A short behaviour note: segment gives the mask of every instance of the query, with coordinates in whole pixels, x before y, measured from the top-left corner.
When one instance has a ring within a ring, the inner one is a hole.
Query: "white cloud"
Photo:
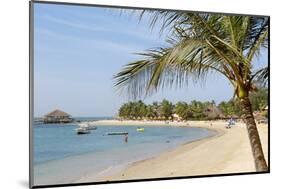
[[[54,23],[61,24],[65,26],[66,26],[79,29],[83,30],[94,31],[94,32],[99,31],[106,31],[106,29],[99,26],[91,25],[80,22],[81,23],[75,23],[75,22],[64,19],[54,17],[49,15],[45,15],[43,18]]]
[[[126,53],[133,53],[140,50],[143,50],[144,46],[137,44],[132,44],[117,42],[113,42],[112,40],[99,38],[97,39],[92,38],[92,39],[85,38],[81,38],[77,36],[68,35],[63,33],[56,32],[48,29],[40,28],[36,28],[35,31],[35,36],[41,37],[45,36],[48,40],[48,38],[53,38],[60,41],[69,43],[73,44],[82,45],[87,47],[91,47],[93,49],[97,49],[111,51],[116,51]],[[40,48],[42,48],[41,50],[56,51],[58,50],[54,47],[55,48],[47,48],[41,46],[34,50],[40,50]],[[68,48],[68,46],[65,47]]]
[[[107,28],[109,27],[99,25],[95,25],[94,22],[88,23],[84,22],[81,20],[78,21],[60,18],[55,17],[50,15],[44,15],[42,18],[47,20],[48,21],[59,24],[69,27],[74,28],[81,30],[96,32],[108,32],[112,33],[112,32],[135,37],[140,38],[143,40],[155,40],[159,37],[158,33],[154,33],[158,31],[156,31],[152,32],[148,26],[141,27],[141,25],[137,25],[140,23],[136,23],[136,29],[134,30],[126,30],[122,28],[115,27],[115,25],[110,23],[106,23],[112,25],[112,28]]]

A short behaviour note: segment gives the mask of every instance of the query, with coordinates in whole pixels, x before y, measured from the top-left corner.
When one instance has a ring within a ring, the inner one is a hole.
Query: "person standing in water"
[[[125,134],[125,137],[124,140],[126,144],[128,141],[128,134]]]

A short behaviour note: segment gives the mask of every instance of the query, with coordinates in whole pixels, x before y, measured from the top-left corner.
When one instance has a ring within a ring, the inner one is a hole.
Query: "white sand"
[[[133,163],[124,170],[121,171],[112,175],[100,178],[101,181],[108,180],[121,180],[153,178],[167,177],[188,176],[230,173],[252,172],[255,171],[254,162],[252,155],[246,128],[244,123],[237,123],[232,129],[225,129],[226,122],[218,121],[189,121],[188,124],[193,127],[199,127],[213,129],[218,131],[218,135],[180,146],[171,151],[163,153],[157,157]],[[164,122],[158,121],[127,121],[105,120],[96,122],[99,125],[163,125],[168,125]],[[258,126],[259,131],[262,142],[264,152],[267,162],[268,146],[268,126],[264,124]],[[90,175],[79,180],[82,182],[96,181]],[[187,126],[187,123],[175,122],[170,122],[169,125],[178,126]]]

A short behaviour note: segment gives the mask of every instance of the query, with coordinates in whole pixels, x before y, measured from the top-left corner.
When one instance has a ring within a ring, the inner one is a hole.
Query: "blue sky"
[[[120,16],[120,9],[115,9],[62,5],[43,4],[35,4],[34,25],[34,108],[35,116],[41,116],[57,108],[65,111],[74,116],[112,116],[116,115],[120,105],[129,100],[125,95],[121,95],[114,90],[112,77],[127,63],[139,59],[133,52],[141,52],[147,49],[165,45],[165,35],[159,36],[157,29],[150,31],[148,24],[148,18],[144,18],[139,24],[137,16],[124,11]],[[165,98],[173,102],[181,101],[202,100],[200,101],[214,100],[218,103],[231,98],[233,94],[230,84],[220,75],[214,74],[207,79],[204,85],[190,83],[188,87],[183,88],[179,90],[164,90],[150,97],[143,99],[146,103],[150,103],[154,101],[160,101]],[[260,58],[255,60],[261,68],[267,62],[266,52],[262,52]]]

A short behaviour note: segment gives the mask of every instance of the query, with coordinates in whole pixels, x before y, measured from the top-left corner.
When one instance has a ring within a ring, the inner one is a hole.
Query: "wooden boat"
[[[128,132],[110,132],[108,133],[106,134],[108,135],[128,135]]]

